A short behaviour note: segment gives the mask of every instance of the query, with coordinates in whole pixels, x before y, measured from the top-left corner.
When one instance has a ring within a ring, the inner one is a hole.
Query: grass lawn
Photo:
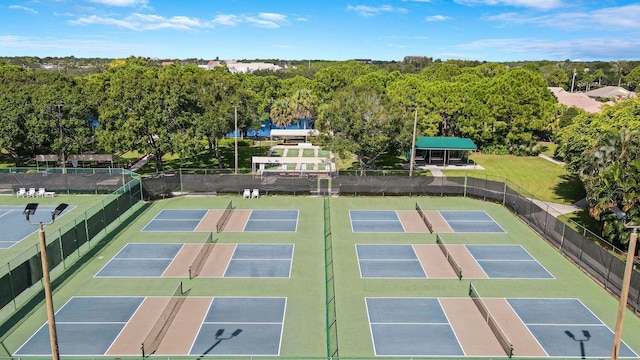
[[[485,177],[483,176],[505,178],[521,186],[523,189],[515,189],[524,193],[528,192],[541,200],[565,204],[571,204],[581,199],[585,196],[584,188],[579,180],[568,172],[562,167],[539,157],[519,157],[508,155],[473,154],[470,159],[486,170],[473,170],[469,171],[455,170],[447,170],[443,172],[448,176],[461,176],[465,174],[476,177]]]
[[[553,158],[556,150],[557,146],[555,143],[551,142],[538,142],[538,143],[541,147],[542,152],[541,153],[548,156]]]

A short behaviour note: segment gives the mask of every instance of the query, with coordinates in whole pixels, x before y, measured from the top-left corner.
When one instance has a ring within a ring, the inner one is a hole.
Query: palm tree
[[[274,124],[279,127],[284,127],[291,124],[293,122],[294,118],[292,111],[292,105],[291,101],[287,98],[281,98],[276,100],[275,100],[271,106],[270,112],[269,114]]]
[[[611,239],[628,238],[619,236],[623,227],[615,216],[610,216],[610,210],[611,206],[617,206],[627,213],[629,219],[637,220],[640,214],[638,209],[640,205],[640,148],[640,132],[634,130],[622,129],[608,132],[604,134],[593,148],[586,153],[586,160],[581,172],[581,177],[585,186],[591,215],[598,219],[605,219],[605,236]]]
[[[312,119],[316,114],[318,100],[317,97],[313,94],[311,90],[307,89],[299,89],[291,96],[292,115],[294,119],[299,120]],[[304,125],[305,130],[307,122],[305,120]]]

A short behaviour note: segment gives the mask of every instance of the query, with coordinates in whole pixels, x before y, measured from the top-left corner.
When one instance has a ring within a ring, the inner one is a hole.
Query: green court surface
[[[145,204],[137,217],[107,241],[105,246],[97,248],[91,259],[77,267],[77,271],[54,289],[54,302],[57,310],[74,296],[171,296],[179,279],[158,277],[146,278],[102,278],[94,276],[128,244],[143,243],[204,243],[210,235],[220,244],[294,244],[294,249],[290,278],[225,278],[199,277],[182,279],[188,297],[267,297],[287,298],[279,356],[291,358],[327,358],[327,326],[325,263],[325,225],[323,219],[325,198],[264,196],[258,199],[243,199],[239,197],[174,197]],[[424,210],[476,210],[485,212],[506,232],[502,233],[448,233],[440,235],[447,244],[497,244],[520,245],[547,270],[553,275],[554,279],[473,279],[473,285],[483,297],[507,299],[564,298],[580,300],[595,316],[611,329],[614,329],[619,301],[587,276],[501,205],[466,198],[412,197],[338,197],[329,199],[338,349],[340,358],[372,358],[376,356],[366,304],[366,298],[468,298],[469,280],[464,278],[408,279],[361,278],[356,244],[436,244],[436,235],[428,232],[384,233],[353,232],[349,210],[388,210],[415,211],[416,200]],[[300,211],[296,232],[146,232],[140,231],[164,209],[224,209],[231,198],[236,209],[289,209]],[[1,335],[0,359],[14,354],[46,321],[46,313],[43,301]],[[623,340],[635,353],[640,353],[640,319],[629,310],[626,315]],[[47,203],[54,204],[63,200],[85,210],[99,198],[78,196],[46,199]],[[35,245],[37,234],[22,241]],[[16,204],[26,201],[13,199],[7,203]]]

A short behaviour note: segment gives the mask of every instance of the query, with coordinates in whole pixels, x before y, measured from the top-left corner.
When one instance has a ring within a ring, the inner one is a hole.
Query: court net
[[[461,267],[452,255],[449,250],[447,246],[443,241],[439,234],[436,234],[436,244],[437,244],[454,271],[460,280],[462,279],[462,269]]]
[[[433,233],[433,226],[429,219],[428,218],[425,213],[417,202],[415,204],[416,212],[417,210],[421,218],[431,233]]]
[[[186,299],[185,292],[183,291],[182,282],[180,282],[169,301],[142,343],[141,348],[143,358],[154,353],[158,348],[182,305]]]
[[[189,278],[192,279],[198,276],[203,268],[209,256],[213,250],[217,242],[217,239],[213,239],[213,233],[209,233],[207,238],[199,252],[192,263],[189,267]]]
[[[510,359],[513,354],[513,345],[512,343],[496,321],[486,305],[478,293],[474,286],[470,282],[469,291],[469,295],[472,299],[479,310],[485,319],[490,328]]]
[[[233,205],[231,199],[222,214],[222,215],[216,224],[216,231],[218,232],[222,232],[225,226],[232,214],[233,210]]]

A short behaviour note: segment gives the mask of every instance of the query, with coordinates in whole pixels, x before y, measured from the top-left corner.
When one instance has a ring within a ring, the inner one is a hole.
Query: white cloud
[[[102,56],[109,57],[129,56],[132,54],[140,53],[141,50],[145,50],[151,53],[155,52],[154,46],[147,44],[133,44],[108,41],[98,38],[87,39],[67,38],[49,38],[18,36],[4,36],[0,35],[0,52],[4,49],[11,51],[22,48],[24,53],[44,53],[51,57],[53,53],[61,54],[58,56],[64,56],[64,54],[73,54],[77,56],[84,54],[88,56],[97,56],[94,54],[105,54]]]
[[[90,2],[106,5],[111,6],[119,6],[123,7],[134,6],[146,6],[148,2],[148,0],[87,0]]]
[[[213,23],[217,25],[234,26],[243,23],[245,23],[255,27],[268,28],[278,28],[289,23],[287,16],[283,14],[275,13],[268,13],[264,12],[254,16],[240,15],[222,14],[218,15],[213,19]]]
[[[18,5],[10,5],[9,7],[10,9],[19,10],[30,12],[36,14],[38,13],[35,9]]]
[[[428,16],[423,19],[427,22],[433,22],[450,20],[451,18],[447,16],[441,15],[434,15],[432,16]]]
[[[524,7],[542,9],[551,9],[563,6],[562,0],[453,0],[457,3],[465,5],[492,5],[490,6],[499,5],[507,6]]]
[[[626,59],[631,55],[636,53],[640,45],[640,39],[624,39],[600,37],[561,41],[553,40],[544,40],[527,38],[507,39],[486,39],[453,46],[458,50],[462,50],[466,52],[474,52],[481,51],[485,54],[498,53],[521,54],[523,59],[534,60],[532,57],[538,56],[542,59],[558,60],[579,58],[585,61]]]
[[[122,19],[118,19],[109,17],[102,17],[94,15],[83,17],[69,21],[70,24],[79,25],[91,25],[95,24],[115,26],[137,31],[166,29],[187,30],[195,30],[201,28],[211,28],[211,24],[204,23],[198,19],[181,16],[176,16],[168,18],[159,15],[135,13]]]
[[[243,21],[239,17],[235,15],[225,14],[220,14],[222,15],[218,15],[213,19],[213,23],[220,25],[233,26]]]
[[[628,29],[636,30],[640,28],[640,23],[636,19],[640,18],[640,5],[628,5],[626,6],[606,8],[596,10],[589,12],[567,12],[543,15],[541,16],[529,16],[514,12],[504,13],[486,17],[487,20],[501,22],[505,25],[520,25],[531,24],[543,27],[567,28],[576,30],[579,29],[593,29],[600,28],[609,31],[618,31]]]
[[[347,9],[349,11],[353,11],[364,17],[369,17],[377,15],[383,13],[391,13],[395,12],[400,13],[405,13],[408,11],[403,8],[397,8],[390,5],[382,5],[377,7],[362,5],[357,5],[353,6],[348,4]]]
[[[267,28],[278,28],[289,23],[286,15],[277,13],[260,13],[256,16],[225,14],[219,14],[211,20],[204,20],[197,18],[182,16],[177,16],[167,17],[151,14],[134,13],[125,17],[121,18],[93,15],[80,17],[69,21],[70,24],[77,25],[91,25],[95,24],[115,26],[137,31],[166,29],[185,30],[195,30],[207,28],[212,28],[216,26],[235,26],[241,24],[246,24],[254,27]]]

